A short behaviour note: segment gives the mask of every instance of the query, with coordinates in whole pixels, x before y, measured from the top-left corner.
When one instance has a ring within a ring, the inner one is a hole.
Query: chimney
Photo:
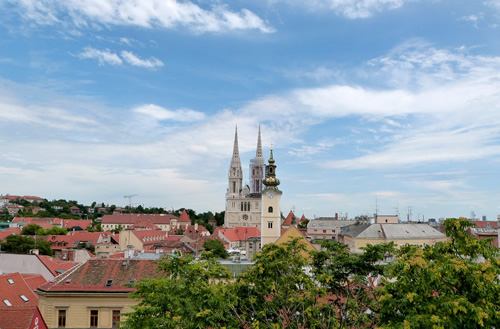
[[[195,231],[199,230],[198,229],[198,223],[195,222],[194,227]]]

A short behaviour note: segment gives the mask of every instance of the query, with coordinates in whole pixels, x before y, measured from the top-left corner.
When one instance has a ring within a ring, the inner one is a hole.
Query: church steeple
[[[266,189],[278,189],[278,186],[280,183],[279,179],[276,178],[276,168],[275,161],[273,158],[273,150],[271,146],[270,154],[270,158],[268,161],[269,164],[266,167],[266,177],[263,183],[266,187]]]
[[[265,160],[263,156],[262,148],[261,135],[261,127],[259,123],[258,139],[257,142],[256,157],[250,161],[249,171],[251,179],[251,193],[261,193],[262,189],[262,183],[265,176]]]
[[[228,197],[233,198],[238,197],[242,188],[242,183],[243,175],[242,171],[240,158],[239,153],[238,140],[237,127],[236,125],[235,132],[235,136],[233,148],[233,154],[230,165],[228,176],[229,181],[228,192]]]

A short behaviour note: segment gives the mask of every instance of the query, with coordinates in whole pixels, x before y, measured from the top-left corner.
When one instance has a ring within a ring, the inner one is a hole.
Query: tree
[[[498,258],[498,249],[490,245],[490,241],[477,239],[469,235],[465,230],[474,225],[464,218],[460,219],[448,219],[444,223],[449,241],[422,248],[410,245],[402,247],[394,264],[388,267],[386,275],[388,280],[384,281],[378,308],[379,325],[384,328],[462,328],[496,328],[500,322],[500,268]]]
[[[67,235],[68,232],[67,229],[54,226],[54,227],[47,229],[43,230],[40,235]]]
[[[4,242],[0,244],[1,249],[5,252],[13,253],[18,254],[29,254],[31,250],[35,249],[39,250],[40,254],[52,256],[53,252],[51,248],[50,243],[42,239],[36,239],[36,240],[31,237],[27,237],[19,235],[8,235]]]
[[[21,232],[22,235],[31,235],[29,236],[38,235],[42,235],[44,230],[40,225],[36,224],[29,224],[25,226],[24,226]]]
[[[229,290],[230,286],[226,284],[231,277],[227,269],[219,264],[214,258],[208,258],[196,263],[191,255],[182,256],[178,253],[161,260],[158,266],[161,271],[161,276],[139,281],[136,285],[136,291],[132,293],[131,298],[140,300],[139,304],[133,307],[135,311],[128,315],[123,328],[235,328],[239,326],[235,317],[229,311],[231,305],[234,301],[234,297]]]
[[[315,282],[313,277],[306,272],[310,264],[310,260],[305,250],[305,245],[298,239],[294,239],[282,245],[269,244],[264,247],[263,251],[255,256],[256,263],[239,277],[235,284],[235,293],[237,297],[237,303],[232,310],[236,318],[240,320],[240,328],[332,328],[336,322],[336,317],[325,317],[324,315],[331,307],[322,302],[320,298],[325,296],[325,290]]]
[[[321,251],[313,253],[312,271],[314,278],[326,291],[326,300],[333,306],[327,312],[326,316],[338,318],[338,328],[355,328],[372,326],[375,320],[374,314],[372,313],[378,292],[372,280],[383,274],[384,270],[382,263],[386,255],[393,255],[396,246],[392,243],[388,243],[366,246],[362,254],[351,254],[347,245],[326,240],[321,243]]]
[[[178,228],[175,232],[175,235],[184,235],[184,230],[182,228]]]
[[[219,258],[226,259],[228,258],[228,254],[223,244],[220,240],[214,239],[209,239],[211,240],[206,240],[203,244],[203,248],[207,251],[212,253],[215,257]]]

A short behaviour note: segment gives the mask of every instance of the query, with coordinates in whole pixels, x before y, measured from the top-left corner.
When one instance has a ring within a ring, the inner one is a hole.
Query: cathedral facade
[[[233,228],[237,226],[261,228],[262,206],[262,193],[266,167],[265,160],[262,153],[261,132],[259,127],[257,142],[256,156],[250,160],[249,169],[249,184],[243,185],[243,173],[239,154],[237,129],[236,127],[233,152],[228,174],[228,187],[226,195],[226,201],[224,227],[229,228]]]

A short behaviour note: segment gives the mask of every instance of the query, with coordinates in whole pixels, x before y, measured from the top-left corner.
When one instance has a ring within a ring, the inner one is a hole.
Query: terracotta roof
[[[0,299],[3,301],[0,301],[0,314],[4,310],[10,307],[19,306],[36,306],[38,302],[38,297],[33,291],[30,286],[26,283],[23,277],[20,273],[12,273],[0,275]],[[25,296],[26,299],[23,299],[22,296]],[[11,306],[7,305],[10,304]]]
[[[36,196],[23,196],[22,199],[29,200],[44,200],[43,198]]]
[[[495,229],[499,228],[499,222],[497,221],[470,221],[470,222],[475,224],[474,228],[478,229],[479,228]]]
[[[13,308],[2,310],[2,316],[0,316],[0,328],[5,329],[26,329],[30,328],[35,313],[39,312],[36,305],[34,306],[18,306]],[[39,321],[39,328],[47,328],[42,317],[40,316],[41,321],[43,322],[45,326],[41,326]]]
[[[303,214],[300,220],[300,222],[306,221],[307,219],[304,214]]]
[[[153,244],[167,239],[167,235],[166,232],[162,231],[154,230],[136,230],[131,232],[144,244]]]
[[[178,222],[187,222],[191,223],[191,220],[189,216],[186,211],[187,210],[183,210],[183,211],[178,220]]]
[[[7,236],[14,234],[12,235],[20,235],[21,233],[21,228],[17,227],[13,228],[8,228],[3,231],[0,231],[0,240],[4,240],[8,237]]]
[[[177,219],[177,217],[173,215],[169,214],[114,214],[110,215],[104,215],[102,218],[102,224],[134,224],[138,222],[142,222],[149,221],[156,225],[166,224],[170,224],[171,219]]]
[[[26,283],[30,288],[33,291],[41,285],[48,281],[41,275],[39,274],[21,274],[23,278]]]
[[[41,255],[37,255],[37,257],[49,270],[54,276],[58,276],[63,271],[67,271],[81,263],[60,260],[49,256]]]
[[[137,230],[144,229],[157,230],[161,230],[161,228],[154,224],[149,220],[147,221],[139,221],[126,228],[126,230]]]
[[[63,228],[65,228],[69,230],[74,227],[79,227],[83,229],[84,230],[92,224],[92,220],[79,220],[63,219]]]
[[[294,213],[291,210],[288,215],[285,219],[283,223],[282,222],[282,226],[290,226],[292,225],[293,217],[295,217]]]
[[[135,287],[130,287],[124,286],[133,280],[137,281],[146,278],[150,278],[159,276],[156,262],[150,260],[124,259],[91,259],[70,271],[39,287],[38,290],[40,293],[49,292],[113,292],[118,293],[134,291]]]
[[[232,242],[239,241],[244,241],[251,237],[260,237],[262,232],[256,227],[245,227],[225,228],[218,228],[214,231],[213,236],[220,237],[218,236],[222,235],[227,239]]]

